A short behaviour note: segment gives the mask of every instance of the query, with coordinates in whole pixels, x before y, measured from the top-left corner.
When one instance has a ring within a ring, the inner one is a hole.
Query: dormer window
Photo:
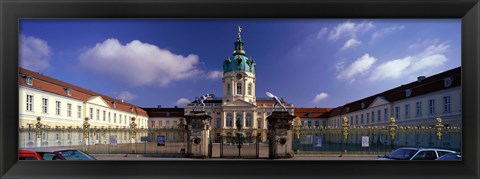
[[[312,117],[312,113],[310,112],[308,112],[307,115],[307,117]]]
[[[66,92],[68,96],[72,96],[71,92],[71,88],[65,88]]]
[[[346,111],[348,114],[349,110],[349,107],[346,107]]]
[[[444,87],[450,87],[452,83],[452,79],[450,76],[449,78],[445,78],[444,81]]]
[[[406,97],[410,97],[412,92],[412,89],[408,89],[405,91]]]
[[[365,102],[364,104],[362,101],[361,106],[362,109],[365,108]]]
[[[26,84],[32,86],[33,84],[33,78],[29,76],[27,76],[26,79]]]
[[[114,108],[116,108],[116,102],[112,102],[113,109]]]

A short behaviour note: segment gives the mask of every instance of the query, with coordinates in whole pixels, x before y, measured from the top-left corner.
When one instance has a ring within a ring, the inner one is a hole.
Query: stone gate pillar
[[[208,158],[208,142],[210,134],[211,127],[210,122],[212,118],[211,116],[207,115],[205,111],[193,111],[185,116],[186,121],[187,137],[187,157],[194,158]]]
[[[293,153],[292,144],[293,140],[292,135],[292,121],[295,116],[291,115],[286,111],[274,111],[271,115],[266,118],[269,123],[268,127],[269,135],[269,159],[280,158],[288,158],[293,157]]]

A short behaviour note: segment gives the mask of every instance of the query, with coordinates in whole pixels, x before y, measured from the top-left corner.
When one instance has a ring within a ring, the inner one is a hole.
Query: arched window
[[[252,83],[249,83],[248,86],[247,90],[248,88],[248,90],[247,94],[250,95],[252,95]]]
[[[226,126],[228,127],[232,127],[233,125],[233,121],[232,123],[233,117],[232,113],[227,113],[226,118]]]
[[[236,123],[238,119],[239,120],[241,125],[244,127],[243,124],[243,116],[241,112],[240,112],[236,113],[236,115],[235,121]]]
[[[221,128],[221,122],[220,118],[217,118],[216,121],[216,128],[219,129]]]
[[[227,84],[227,95],[231,95],[231,85],[229,84]]]
[[[242,85],[239,81],[239,83],[237,83],[237,87],[236,90],[237,88],[236,92],[237,90],[236,94],[238,95],[241,95],[242,93]]]
[[[258,129],[262,129],[263,128],[262,123],[262,118],[257,118],[257,127]]]
[[[246,127],[252,127],[252,113],[247,113],[246,116]]]

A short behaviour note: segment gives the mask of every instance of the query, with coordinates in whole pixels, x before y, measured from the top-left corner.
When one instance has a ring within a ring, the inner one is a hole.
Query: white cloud
[[[51,48],[46,41],[36,37],[21,35],[20,38],[20,55],[19,53],[20,59],[20,66],[31,70],[38,71],[48,68],[50,66],[49,62],[51,55]]]
[[[426,70],[430,70],[436,67],[444,65],[448,60],[443,53],[447,51],[450,46],[445,43],[434,45],[429,46],[419,53],[412,56],[408,56],[400,59],[391,60],[381,64],[375,69],[370,77],[371,81],[379,80],[392,79],[396,79],[407,76],[413,75]]]
[[[387,27],[373,33],[372,35],[372,39],[377,39],[389,34],[395,31],[404,29],[406,27],[402,25],[403,26],[394,25],[396,26],[393,26]]]
[[[223,72],[216,70],[212,71],[211,71],[207,74],[207,78],[210,79],[216,80],[217,79],[221,79],[223,76]]]
[[[190,103],[190,102],[191,101],[186,98],[181,98],[177,100],[175,104],[175,105],[184,106]]]
[[[315,97],[312,102],[315,103],[317,103],[321,101],[322,100],[326,99],[328,96],[328,94],[326,93],[322,93],[324,92],[317,94]]]
[[[343,51],[347,49],[352,48],[361,44],[362,44],[362,42],[356,39],[352,38],[353,39],[349,39],[340,50],[341,51]]]
[[[101,43],[98,43],[93,47],[86,50],[79,56],[80,63],[84,66],[95,71],[116,77],[123,80],[132,85],[139,86],[151,84],[157,84],[164,87],[173,81],[194,77],[202,73],[196,66],[199,61],[199,57],[193,53],[186,56],[175,54],[168,50],[160,48],[154,45],[135,40],[123,45],[116,39],[108,39]]]
[[[328,32],[328,28],[324,27],[318,32],[316,37],[318,38],[316,39],[322,39]]]
[[[377,60],[375,57],[371,56],[367,53],[368,54],[365,54],[347,67],[346,69],[342,67],[337,67],[337,71],[340,71],[338,75],[337,74],[337,79],[350,79],[350,82],[354,82],[352,80],[356,75],[361,74],[366,74],[368,71]]]
[[[121,92],[117,95],[118,100],[119,99],[128,100],[133,100],[137,98],[137,96],[128,91],[123,91]]]
[[[374,26],[372,22],[363,21],[362,23],[355,23],[348,21],[341,24],[339,24],[332,29],[329,34],[329,40],[334,41],[338,40],[340,38],[345,37],[356,38],[358,32],[364,32],[369,30],[373,28]]]

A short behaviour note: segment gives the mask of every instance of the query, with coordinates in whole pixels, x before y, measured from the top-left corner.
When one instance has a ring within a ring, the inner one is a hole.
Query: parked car
[[[377,159],[378,160],[434,160],[441,156],[442,156],[449,153],[455,153],[455,151],[442,149],[430,148],[400,148],[382,157]]]
[[[43,147],[41,148],[33,148],[31,149],[39,154],[43,160],[96,160],[94,157],[80,150],[73,148],[63,148],[47,147]]]
[[[42,160],[42,158],[39,154],[32,150],[24,149],[19,149],[19,160]]]
[[[436,159],[437,160],[462,160],[461,155],[461,153],[449,153],[447,154],[446,154]]]

